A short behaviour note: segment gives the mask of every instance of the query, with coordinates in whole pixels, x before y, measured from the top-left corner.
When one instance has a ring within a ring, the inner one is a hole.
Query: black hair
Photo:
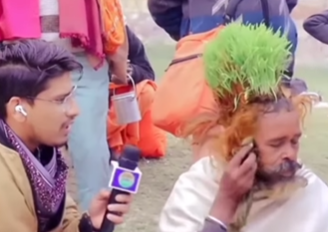
[[[2,45],[0,53],[0,118],[4,119],[7,115],[6,110],[6,105],[11,98],[15,96],[23,98],[30,98],[32,99],[47,88],[47,85],[50,80],[62,76],[65,72],[77,71],[82,72],[82,65],[77,62],[73,54],[64,48],[52,43],[40,40],[26,40],[4,45]]]

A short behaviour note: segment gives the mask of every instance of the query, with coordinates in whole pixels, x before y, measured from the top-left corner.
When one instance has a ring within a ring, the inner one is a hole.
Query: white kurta
[[[324,182],[308,169],[304,168],[297,172],[297,175],[305,177],[308,181],[307,187],[299,190],[294,193],[291,198],[286,201],[278,203],[267,200],[254,203],[246,226],[242,231],[247,232],[328,232],[328,188]],[[214,166],[209,157],[205,157],[196,162],[189,170],[181,175],[175,185],[162,211],[159,224],[158,232],[197,232],[201,231],[205,219],[208,215],[214,201],[219,186],[217,181],[221,175]]]

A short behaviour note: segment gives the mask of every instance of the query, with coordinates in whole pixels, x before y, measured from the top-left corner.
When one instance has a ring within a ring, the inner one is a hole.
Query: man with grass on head
[[[295,24],[291,18],[290,14],[297,4],[297,0],[281,0],[275,1],[263,0],[217,0],[213,1],[191,0],[148,0],[148,4],[149,10],[156,24],[165,30],[176,42],[186,35],[204,32],[226,23],[227,21],[239,19],[246,24],[258,24],[265,21],[276,31],[281,30],[282,33],[286,34],[292,45],[290,49],[293,57],[297,47],[297,30]],[[293,60],[285,73],[290,77],[293,75],[294,63]],[[262,10],[266,8],[266,13]],[[226,16],[229,16],[229,20]]]
[[[286,59],[289,55],[288,45],[289,41],[278,33],[273,33],[263,25],[256,27],[233,23],[220,32],[216,38],[208,43],[203,53],[204,72],[208,87],[213,93],[217,110],[212,113],[195,115],[194,121],[189,122],[194,130],[204,132],[200,140],[202,146],[207,146],[200,159],[178,178],[169,197],[166,202],[160,216],[158,232],[284,232],[328,232],[328,186],[299,160],[299,151],[304,120],[312,108],[313,98],[310,94],[293,94],[293,82],[289,83],[282,82]],[[222,130],[210,135],[205,132],[219,126]],[[183,135],[187,137],[193,134],[190,129]]]

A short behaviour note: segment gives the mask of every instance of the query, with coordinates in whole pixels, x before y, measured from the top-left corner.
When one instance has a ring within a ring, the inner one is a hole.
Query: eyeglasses
[[[46,99],[34,97],[29,99],[33,100],[37,100],[42,101],[53,103],[62,107],[63,111],[64,112],[66,113],[67,112],[72,108],[74,104],[75,94],[77,87],[78,86],[74,86],[69,94],[62,99]]]

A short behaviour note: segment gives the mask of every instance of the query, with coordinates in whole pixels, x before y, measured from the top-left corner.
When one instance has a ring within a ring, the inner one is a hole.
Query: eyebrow
[[[279,142],[287,139],[287,137],[285,136],[283,137],[275,138],[268,141],[269,143],[272,142],[270,143],[275,142]],[[300,138],[302,135],[302,133],[299,133],[294,136],[295,137]]]
[[[55,98],[60,98],[65,97],[71,94],[74,89],[74,85],[70,90],[69,92],[52,97]]]

